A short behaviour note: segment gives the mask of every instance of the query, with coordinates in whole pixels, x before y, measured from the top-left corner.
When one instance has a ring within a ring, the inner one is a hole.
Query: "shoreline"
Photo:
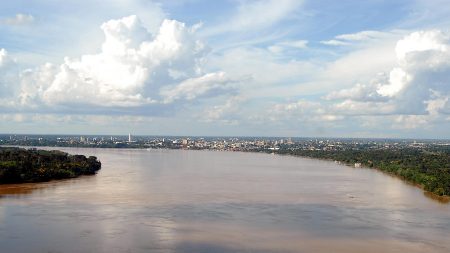
[[[0,146],[0,185],[8,185],[47,182],[58,180],[71,179],[86,175],[95,175],[101,168],[101,162],[94,156],[88,156],[76,154],[71,154],[58,150],[46,150],[43,148],[10,147]]]
[[[215,151],[230,152],[255,153],[260,153],[276,155],[296,157],[332,162],[339,165],[343,165],[349,167],[357,169],[369,169],[377,171],[389,176],[394,177],[399,179],[403,182],[410,185],[421,189],[425,196],[433,199],[442,203],[450,203],[450,195],[439,195],[435,193],[424,189],[424,185],[410,181],[394,173],[389,172],[376,167],[369,167],[361,165],[361,167],[357,168],[352,164],[332,159],[324,158],[318,158],[309,156],[292,154],[281,154],[276,152],[256,151],[229,150],[202,149],[183,149],[161,148],[145,148],[141,147],[131,148],[100,147],[81,147],[75,146],[71,147],[65,146],[18,146],[0,145],[0,147],[8,147],[31,148],[66,148],[89,149],[104,149],[145,150],[172,150],[205,151]],[[29,183],[40,183],[49,182],[48,180],[43,182],[24,182],[18,184]],[[68,180],[73,179],[78,177],[71,178],[60,179],[62,180]],[[60,181],[59,179],[49,180],[52,181]],[[9,185],[7,184],[0,184],[0,185]]]
[[[285,155],[295,157],[299,157],[311,159],[324,161],[333,162],[339,165],[341,165],[356,169],[364,169],[373,170],[398,179],[403,182],[407,184],[415,187],[421,189],[426,196],[443,203],[450,203],[450,195],[441,195],[443,196],[436,194],[436,193],[425,190],[423,185],[421,184],[412,182],[407,180],[399,175],[392,173],[389,172],[376,167],[369,167],[361,165],[361,167],[357,168],[353,165],[350,163],[346,163],[341,161],[330,159],[322,158],[318,158],[307,156],[298,155],[292,154],[276,154],[279,155]],[[275,154],[277,153],[273,153],[271,154]]]

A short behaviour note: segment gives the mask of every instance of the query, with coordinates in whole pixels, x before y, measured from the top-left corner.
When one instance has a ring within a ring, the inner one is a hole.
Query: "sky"
[[[105,134],[225,136],[340,137],[367,138],[450,138],[450,6],[447,0],[365,0],[227,0],[217,1],[195,0],[89,0],[16,0],[0,2],[0,134]]]

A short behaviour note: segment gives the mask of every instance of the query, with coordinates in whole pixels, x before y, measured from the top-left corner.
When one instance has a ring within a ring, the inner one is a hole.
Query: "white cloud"
[[[14,17],[5,18],[0,21],[0,23],[2,23],[8,25],[27,25],[32,23],[36,20],[35,19],[32,15],[28,14],[17,13]]]
[[[291,122],[296,124],[299,122],[303,124],[327,124],[336,122],[341,121],[345,118],[344,115],[339,115],[334,112],[328,105],[318,102],[313,101],[299,100],[299,101],[290,103],[282,104],[277,104],[272,107],[269,111],[272,116],[271,121],[278,121]]]
[[[304,115],[306,114],[310,115],[321,114],[323,111],[322,107],[319,102],[314,102],[310,101],[300,100],[300,101],[292,103],[282,104],[278,104],[274,106],[273,111],[277,113],[274,114],[280,114],[287,113],[292,116]]]
[[[231,78],[241,80],[246,78],[245,86],[240,87],[243,92],[245,88],[247,96],[253,96],[269,86],[278,86],[290,84],[304,78],[308,75],[316,70],[317,66],[312,63],[305,61],[301,61],[280,59],[269,50],[252,47],[245,48],[237,48],[225,51],[222,55],[215,55],[210,58],[209,62],[214,66],[226,72]]]
[[[342,46],[349,45],[350,43],[343,41],[332,39],[333,40],[328,40],[320,41],[321,44],[332,46]]]
[[[380,31],[375,31],[369,30],[367,31],[361,31],[356,33],[350,34],[342,34],[335,37],[335,39],[339,40],[350,41],[361,41],[375,39],[381,38],[387,35],[388,34]]]
[[[0,68],[2,68],[7,64],[10,62],[10,58],[7,51],[3,48],[1,48],[0,51]]]
[[[395,109],[396,109],[395,105],[389,102],[371,101],[357,101],[349,99],[343,100],[345,101],[335,103],[329,106],[334,114],[350,116],[362,116],[360,115],[369,116],[381,116],[395,114]]]
[[[398,42],[396,48],[396,53],[399,63],[403,67],[408,67],[414,64],[427,65],[431,67],[440,65],[449,59],[445,57],[450,53],[449,50],[450,37],[439,30],[431,30],[429,31],[423,31],[415,32],[406,37]],[[421,56],[421,60],[417,58]],[[410,59],[415,57],[417,59]]]
[[[397,129],[417,129],[430,128],[434,125],[442,125],[450,123],[450,117],[447,116],[450,114],[450,107],[449,103],[450,99],[450,96],[444,96],[437,92],[431,92],[433,93],[430,99],[424,102],[426,109],[426,113],[419,115],[396,115],[394,119],[394,123],[393,127]]]
[[[280,53],[288,49],[306,49],[307,47],[308,41],[306,40],[296,40],[294,41],[286,41],[280,42],[268,47],[268,50],[272,52],[273,53]]]
[[[230,78],[228,78],[224,72],[217,72],[215,73],[210,73],[200,77],[188,79],[177,85],[173,87],[166,87],[161,90],[161,94],[164,99],[164,103],[171,103],[177,100],[193,100],[202,97],[208,97],[210,98],[215,96],[229,93],[233,93],[235,89],[229,85],[233,82]]]
[[[72,105],[86,106],[93,105],[100,107],[131,107],[142,106],[160,103],[171,103],[177,101],[190,101],[201,97],[219,95],[223,92],[228,93],[230,89],[228,83],[234,82],[222,72],[208,73],[204,71],[203,66],[208,49],[195,35],[196,26],[191,28],[182,23],[172,20],[164,20],[155,36],[147,31],[136,16],[129,16],[121,19],[113,20],[104,23],[101,27],[105,36],[100,52],[96,54],[83,55],[77,59],[65,58],[63,63],[59,67],[49,63],[32,70],[27,70],[22,73],[17,99],[19,104],[24,107],[47,107],[68,106],[69,111]],[[0,60],[3,61],[5,52],[0,51]]]
[[[55,77],[55,75],[58,71],[58,68],[52,64],[48,63],[33,70],[29,69],[22,72],[20,76],[20,84],[18,94],[17,101],[19,105],[25,106],[36,107],[41,105],[44,92],[48,89]]]
[[[277,45],[271,45],[273,46],[269,46],[267,49],[271,52],[275,54],[278,54],[283,52],[285,48],[281,46]]]
[[[323,122],[343,123],[344,119],[361,124],[371,117],[387,119],[399,126],[413,116],[424,121],[433,118],[434,123],[450,113],[448,88],[447,43],[445,36],[419,33],[398,43],[402,31],[363,31],[350,34],[330,35],[321,44],[347,47],[338,48],[326,47],[300,39],[321,36],[331,31],[328,27],[309,27],[315,13],[310,8],[299,11],[304,1],[285,0],[281,1],[269,0],[253,1],[245,0],[231,1],[235,8],[220,10],[226,17],[206,15],[204,27],[200,24],[191,26],[172,20],[164,20],[164,10],[170,10],[166,4],[153,2],[151,8],[142,8],[152,1],[130,0],[112,0],[103,16],[87,17],[84,23],[65,12],[44,25],[41,19],[32,27],[3,27],[6,29],[17,30],[51,36],[40,43],[51,49],[56,43],[54,58],[44,58],[37,64],[28,61],[19,50],[27,45],[18,45],[10,51],[22,66],[39,66],[21,72],[17,81],[0,75],[0,112],[26,112],[84,114],[110,114],[158,115],[155,111],[164,111],[173,118],[193,119],[199,122],[223,123],[249,120],[250,115],[275,121],[286,118],[293,122],[309,122],[320,126]],[[92,36],[91,27],[88,34],[81,27],[124,15],[120,7],[127,13],[138,13],[135,9],[142,9],[139,16],[150,21],[141,21],[134,16],[111,20],[101,26],[104,36]],[[0,50],[0,73],[11,66],[11,57]],[[70,43],[55,42],[53,34],[64,35]],[[203,38],[215,47],[210,49],[198,38]],[[244,93],[249,102],[243,106],[240,99]],[[94,8],[103,5],[103,1],[95,0]],[[66,43],[75,45],[74,50],[67,50]],[[35,46],[29,50],[40,51],[43,46]],[[90,6],[77,11],[89,13]],[[63,21],[52,28],[53,21]],[[48,28],[37,31],[42,24]],[[69,55],[63,62],[61,55]],[[354,119],[366,117],[363,122]],[[48,49],[41,54],[50,55]],[[54,64],[41,64],[47,60]],[[78,3],[70,0],[72,7]],[[32,42],[37,37],[27,37]],[[81,44],[76,38],[84,38]],[[379,72],[385,73],[373,78]]]
[[[352,45],[356,43],[367,43],[373,41],[389,39],[393,35],[399,33],[399,31],[387,32],[369,30],[348,34],[343,34],[335,36],[333,39],[329,40],[324,40],[320,42],[322,44],[332,46],[347,46]]]
[[[99,134],[103,135],[108,134],[115,134],[132,131],[136,131],[139,129],[145,129],[140,133],[145,133],[152,124],[154,120],[153,118],[146,116],[120,115],[97,115],[75,114],[62,114],[40,113],[8,113],[4,114],[0,113],[0,122],[8,122],[9,124],[0,124],[0,132],[6,133],[12,131],[8,129],[8,125],[14,124],[14,133],[19,133],[30,134],[30,129],[34,129],[33,133],[40,134],[45,134],[52,133],[56,134],[79,133],[83,132],[89,134]]]
[[[377,111],[386,114],[403,114],[396,123],[412,119],[419,121],[436,119],[440,113],[445,112],[450,94],[450,54],[449,50],[450,38],[443,32],[436,30],[414,32],[398,41],[395,50],[397,65],[390,72],[388,76],[379,78],[369,85],[358,84],[352,88],[333,92],[326,96],[327,99],[344,99],[346,100],[335,105],[342,110],[353,111],[359,111],[363,114],[377,114]],[[407,118],[407,115],[415,116]]]
[[[394,67],[397,62],[394,49],[398,38],[395,37],[375,43],[368,43],[362,47],[356,49],[332,62],[326,63],[324,71],[317,76],[318,80],[322,79],[334,86],[330,88],[336,89],[334,85],[338,85],[342,87],[347,87],[358,82],[366,82],[372,80],[374,75],[382,72],[386,72],[393,67]]]
[[[380,74],[370,82],[363,84],[359,83],[350,88],[332,92],[322,98],[326,101],[316,102],[302,100],[293,103],[277,104],[274,108],[274,113],[285,119],[299,119],[306,123],[317,120],[352,118],[354,120],[364,117],[380,117],[379,122],[389,122],[393,129],[417,129],[423,127],[431,128],[437,124],[448,124],[450,109],[450,37],[439,30],[414,32],[398,41],[393,54],[396,59],[396,64],[388,74]]]
[[[407,84],[411,81],[412,77],[411,75],[410,75],[401,68],[394,68],[390,73],[388,83],[377,88],[376,92],[382,96],[389,97],[393,97],[403,89],[404,89]]]
[[[430,119],[430,117],[425,115],[399,115],[394,118],[393,119],[393,128],[397,129],[406,130],[421,128],[429,126],[433,123]]]
[[[206,109],[200,116],[201,119],[207,122],[219,121],[223,123],[237,123],[240,117],[241,105],[246,99],[241,96],[232,96],[226,100],[224,104],[220,105],[216,105]]]
[[[297,40],[295,41],[286,41],[278,43],[278,45],[288,47],[303,49],[307,47],[308,41],[306,40]]]
[[[380,74],[379,78],[371,81],[368,85],[359,83],[353,87],[337,91],[334,91],[323,97],[328,100],[334,100],[349,99],[355,101],[373,101],[386,100],[377,91],[376,93],[376,88],[380,86],[379,79],[383,79],[385,75]]]
[[[4,48],[0,48],[0,103],[5,106],[9,103],[9,98],[13,96],[14,88],[18,80],[18,76],[17,67],[15,61]]]
[[[412,110],[418,114],[426,112],[425,101],[429,100],[436,94],[440,94],[444,97],[450,96],[450,87],[449,83],[450,73],[450,37],[438,30],[414,32],[397,43],[396,52],[398,63],[398,67],[394,68],[390,73],[390,77],[387,83],[379,88],[377,92],[381,95],[390,97],[394,97],[398,105],[398,110],[408,112]]]
[[[303,4],[303,0],[272,0],[248,1],[240,1],[240,3],[235,14],[230,17],[228,17],[226,21],[212,28],[208,31],[206,33],[211,35],[228,32],[252,32],[259,29],[272,26],[283,20],[289,19],[294,12]]]

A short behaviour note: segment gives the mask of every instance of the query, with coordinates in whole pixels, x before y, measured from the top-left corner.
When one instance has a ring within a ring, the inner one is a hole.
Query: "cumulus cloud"
[[[439,30],[432,30],[428,31],[422,31],[413,33],[398,42],[396,49],[396,53],[398,61],[398,67],[394,68],[390,73],[390,80],[376,91],[382,95],[388,96],[394,99],[398,105],[398,110],[408,111],[413,110],[418,113],[429,113],[426,109],[425,102],[433,99],[438,99],[436,94],[439,94],[439,98],[447,98],[450,94],[450,87],[449,83],[450,71],[450,54],[449,50],[450,42],[450,37]]]
[[[7,51],[3,48],[1,48],[0,51],[0,68],[4,68],[3,67],[10,62],[10,59]]]
[[[348,99],[355,101],[382,101],[387,99],[382,96],[376,90],[386,78],[384,74],[380,73],[377,78],[373,79],[369,84],[363,84],[359,83],[354,86],[350,88],[332,92],[323,97],[327,100],[331,100]]]
[[[1,23],[8,25],[27,25],[33,23],[35,20],[34,16],[27,14],[18,13],[13,17],[3,18],[5,19],[0,20],[0,24]]]
[[[379,78],[378,81],[369,85],[363,85],[359,84],[352,88],[331,93],[326,97],[329,99],[349,99],[355,101],[372,100],[368,98],[375,98],[379,99],[384,98],[387,102],[396,104],[396,110],[391,113],[424,113],[426,110],[425,102],[439,94],[444,97],[448,96],[450,91],[448,82],[450,75],[450,55],[449,51],[450,41],[448,36],[442,32],[437,30],[425,31],[415,32],[398,41],[395,51],[397,60],[397,65],[384,77]],[[410,109],[416,109],[412,112]]]
[[[376,74],[383,72],[387,72],[398,64],[395,54],[395,48],[396,44],[399,39],[396,35],[391,38],[371,43],[367,43],[354,47],[349,47],[350,51],[332,62],[325,64],[325,68],[323,72],[318,74],[317,79],[321,80],[321,79],[329,83],[328,91],[335,90],[336,84],[347,88],[356,83],[367,83],[371,81]],[[323,88],[321,92],[325,92]]]
[[[276,104],[270,111],[274,116],[273,120],[279,120],[281,119],[293,121],[310,122],[331,122],[338,121],[343,119],[342,115],[337,115],[329,106],[319,102],[308,101],[304,100],[298,100],[300,101],[284,104]]]
[[[406,57],[409,55],[407,54],[416,53],[427,52],[427,51],[436,53],[443,52],[447,52],[448,50],[449,37],[440,30],[432,30],[428,31],[423,31],[415,32],[407,36],[403,39],[398,42],[396,48],[396,54],[400,64],[408,64]]]
[[[9,59],[8,54],[6,50],[2,48],[1,50],[0,48],[0,98],[4,96],[6,92],[5,91],[8,86],[3,79],[4,79],[3,76],[4,69],[7,64],[9,61]]]
[[[195,35],[197,26],[188,27],[183,23],[173,20],[164,20],[156,34],[151,34],[141,23],[137,16],[134,15],[115,20],[111,20],[100,25],[105,37],[100,53],[85,55],[74,59],[66,57],[61,65],[56,65],[49,63],[36,68],[23,71],[20,76],[20,85],[17,89],[16,102],[18,106],[32,108],[43,107],[52,108],[60,106],[71,109],[75,104],[77,109],[94,105],[98,107],[139,107],[157,104],[169,104],[178,101],[189,101],[207,96],[211,97],[225,94],[230,91],[229,83],[234,82],[222,72],[207,73],[203,68],[205,57],[209,50]],[[0,51],[0,67],[5,60],[6,51]]]
[[[13,96],[14,86],[17,83],[18,77],[17,67],[15,61],[4,48],[0,48],[0,100],[2,104],[7,104],[11,102],[6,100]]]
[[[154,102],[155,94],[160,86],[173,82],[167,70],[172,69],[194,73],[199,67],[195,61],[203,55],[205,48],[201,43],[193,38],[192,33],[184,24],[171,20],[165,20],[153,40],[147,40],[151,36],[141,25],[139,19],[134,15],[117,20],[112,20],[104,23],[101,27],[105,35],[105,41],[102,46],[101,53],[94,55],[85,55],[78,59],[65,59],[65,63],[61,65],[50,85],[43,95],[43,99],[48,103],[90,103],[105,106],[135,106]]]
[[[230,124],[238,123],[240,118],[241,104],[247,100],[243,97],[238,95],[237,96],[233,96],[226,100],[224,104],[218,105],[213,106],[205,110],[200,117],[203,120],[207,122],[219,121],[220,122]]]
[[[449,121],[450,79],[450,36],[438,30],[431,30],[411,33],[398,41],[395,48],[396,64],[388,74],[380,74],[370,82],[365,84],[359,83],[350,88],[332,92],[323,97],[323,103],[304,101],[276,105],[274,111],[279,115],[294,115],[298,118],[306,117],[324,120],[330,116],[336,116],[338,120],[343,117],[382,116],[391,121],[391,126],[395,128],[402,128],[410,129],[422,127],[426,124],[430,124]],[[358,37],[346,36],[350,39],[362,39],[364,36]]]
[[[233,82],[230,78],[228,78],[224,72],[217,72],[215,73],[210,73],[200,77],[188,79],[184,81],[178,85],[171,87],[166,87],[161,90],[161,94],[164,99],[164,103],[171,103],[177,100],[192,100],[196,99],[200,97],[213,97],[218,94],[222,94],[232,92],[235,90],[229,85]]]

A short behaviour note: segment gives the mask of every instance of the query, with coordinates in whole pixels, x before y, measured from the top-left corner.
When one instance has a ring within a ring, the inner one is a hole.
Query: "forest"
[[[369,149],[361,150],[339,150],[335,151],[311,150],[296,150],[282,149],[277,152],[280,154],[288,154],[314,158],[334,160],[350,165],[357,163],[361,163],[364,167],[375,168],[400,177],[409,182],[419,185],[428,191],[440,196],[450,196],[450,154],[449,149],[438,149],[430,150],[407,148],[392,150],[373,150]]]
[[[83,175],[92,175],[101,169],[101,163],[95,156],[73,155],[57,150],[50,151],[34,149],[27,149],[12,147],[0,147],[0,184],[11,183],[40,182],[58,179],[74,178]]]

